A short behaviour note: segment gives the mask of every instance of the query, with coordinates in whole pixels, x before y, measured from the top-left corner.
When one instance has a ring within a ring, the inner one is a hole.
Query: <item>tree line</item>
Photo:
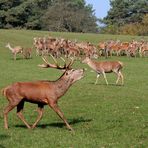
[[[95,15],[91,5],[86,5],[85,0],[1,0],[0,3],[0,28],[23,28],[30,29],[43,30],[58,31],[79,32],[97,32],[97,19]]]
[[[26,29],[41,30],[57,31],[72,32],[91,32],[96,33],[98,32],[103,33],[120,34],[143,35],[148,35],[148,0],[110,0],[110,4],[111,8],[108,12],[107,16],[102,19],[97,18],[93,9],[92,5],[87,5],[85,0],[0,0],[0,28],[16,28],[20,29],[22,28]],[[103,23],[103,27],[98,26],[98,22]]]
[[[111,7],[106,17],[99,21],[104,24],[105,24],[105,27],[101,28],[101,32],[104,33],[118,34],[122,34],[141,35],[148,35],[148,0],[110,0],[110,5]]]

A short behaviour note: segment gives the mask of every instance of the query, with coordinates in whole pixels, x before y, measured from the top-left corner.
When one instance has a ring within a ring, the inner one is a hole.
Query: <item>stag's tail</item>
[[[3,96],[6,96],[6,92],[8,87],[6,87],[2,89],[1,92]]]

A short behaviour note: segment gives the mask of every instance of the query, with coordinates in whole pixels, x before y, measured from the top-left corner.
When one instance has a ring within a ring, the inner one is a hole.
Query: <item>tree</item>
[[[100,22],[105,24],[101,31],[103,33],[122,34],[141,35],[146,35],[147,33],[146,25],[144,25],[143,19],[144,19],[146,14],[148,14],[148,1],[146,0],[110,0],[111,9],[108,12],[107,16],[101,20],[101,19],[99,20]]]
[[[10,10],[13,6],[14,7],[18,6],[21,2],[21,0],[1,0],[0,3],[0,28],[5,28],[5,27],[7,24],[6,19],[9,15],[8,14],[9,8]]]
[[[41,19],[43,23],[42,27],[46,30],[59,31],[80,32],[96,32],[97,30],[97,25],[96,23],[97,19],[94,15],[94,11],[93,11],[91,6],[89,5],[86,6],[84,0],[73,0],[75,1],[69,0],[55,0],[57,1],[53,1],[52,6],[48,8],[47,12],[45,14]]]
[[[81,32],[96,32],[97,30],[97,25],[96,23],[97,19],[94,14],[94,12],[91,6],[92,5],[87,5],[85,4],[85,0],[1,0],[0,3],[0,28],[23,28],[30,29],[43,30],[60,31]]]
[[[120,27],[120,33],[123,34],[138,35],[148,35],[148,26],[147,28],[148,24],[148,14],[144,16],[141,23],[137,23],[125,24],[125,25]]]
[[[112,25],[117,24],[115,25],[121,26],[126,24],[133,23],[141,22],[144,16],[144,15],[148,13],[148,1],[146,0],[115,0],[110,0],[111,9],[109,11],[107,15],[107,16],[101,21],[107,25]]]
[[[49,0],[1,0],[0,3],[0,28],[9,28],[13,27],[16,28],[16,27],[32,29],[41,29],[40,21],[39,18],[44,14],[48,7],[51,3],[51,1]]]

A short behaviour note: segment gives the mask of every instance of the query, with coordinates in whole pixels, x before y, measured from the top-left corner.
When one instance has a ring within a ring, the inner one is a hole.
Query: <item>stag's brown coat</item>
[[[44,105],[49,105],[58,115],[65,123],[68,129],[73,130],[71,126],[69,125],[67,121],[57,104],[59,98],[64,95],[71,85],[75,82],[83,77],[83,73],[84,73],[83,69],[78,69],[76,70],[68,68],[58,80],[54,81],[45,81],[25,82],[17,82],[13,84],[8,86],[2,90],[3,95],[7,98],[9,102],[8,106],[5,107],[4,112],[4,125],[7,130],[8,128],[7,114],[14,108],[17,107],[17,115],[24,123],[28,128],[31,128],[31,127],[24,118],[22,112],[24,105],[25,101],[33,103],[38,104],[38,112],[39,114],[36,121],[35,122],[32,126],[32,128],[36,128],[37,123],[41,120],[43,113],[43,109]],[[68,66],[64,67],[63,68],[67,68],[71,65],[71,62]],[[55,64],[54,67],[52,63],[53,69],[57,66]],[[60,69],[63,69],[59,66],[56,67]]]

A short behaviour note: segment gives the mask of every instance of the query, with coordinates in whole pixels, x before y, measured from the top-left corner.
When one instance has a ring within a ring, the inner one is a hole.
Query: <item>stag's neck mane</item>
[[[70,78],[66,79],[64,76],[64,73],[58,80],[53,83],[55,83],[55,87],[56,93],[58,97],[58,98],[64,95],[65,93],[69,88],[72,84],[72,80]]]

